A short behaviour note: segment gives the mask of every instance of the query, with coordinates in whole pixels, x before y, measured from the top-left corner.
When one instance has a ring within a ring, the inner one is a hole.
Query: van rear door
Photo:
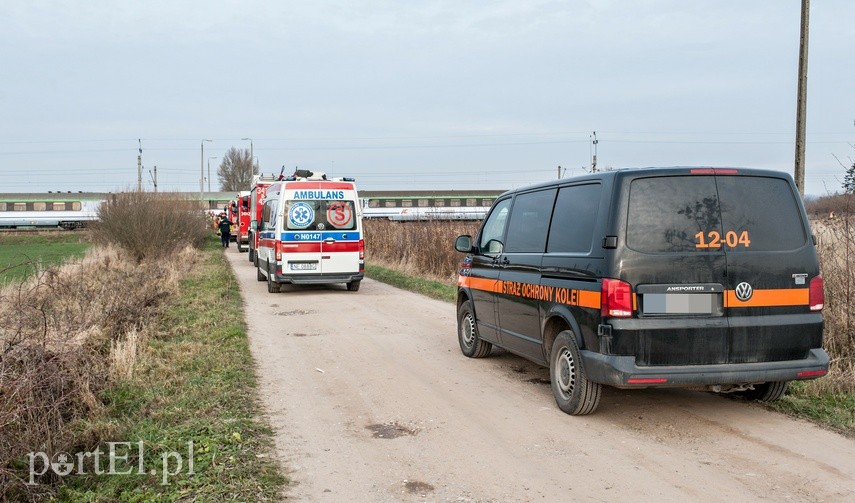
[[[721,215],[714,176],[691,175],[684,169],[667,176],[641,177],[630,179],[626,223],[626,246],[617,262],[620,266],[618,279],[628,282],[637,296],[637,310],[640,320],[626,336],[616,337],[614,350],[618,354],[635,354],[637,365],[691,365],[727,363],[729,350],[728,327],[723,308],[727,266],[725,250],[719,247],[697,247],[696,236],[702,230],[721,230]]]
[[[352,274],[360,271],[359,249],[360,235],[359,217],[354,199],[324,201],[321,207],[322,213],[317,215],[324,227],[321,244],[321,272],[325,274]]]
[[[620,258],[620,279],[630,282],[637,297],[638,323],[634,325],[636,336],[616,341],[616,351],[633,351],[638,365],[678,365],[780,361],[806,358],[810,349],[821,347],[822,316],[809,310],[809,283],[819,274],[815,250],[810,240],[806,217],[792,181],[786,174],[754,170],[684,169],[653,177],[638,175],[630,183],[626,230],[626,250]]]
[[[794,183],[788,177],[747,175],[735,170],[730,176],[717,175],[716,179],[721,205],[721,235],[705,236],[706,244],[711,247],[717,239],[727,256],[726,294],[724,302],[730,328],[730,344],[729,363],[739,363],[806,359],[810,349],[820,347],[822,338],[821,314],[809,310],[810,284],[819,274],[816,252],[812,242],[806,216]]]

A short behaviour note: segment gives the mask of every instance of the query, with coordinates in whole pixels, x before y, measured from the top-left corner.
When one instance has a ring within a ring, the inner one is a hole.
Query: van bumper
[[[355,281],[361,281],[364,277],[364,271],[357,273],[316,274],[284,274],[280,273],[274,274],[274,281],[281,283],[304,284],[319,284],[342,283],[349,283]]]
[[[827,373],[829,362],[829,355],[821,348],[811,349],[807,358],[799,360],[747,363],[674,366],[650,366],[640,367],[636,365],[634,356],[622,356],[606,355],[587,350],[581,350],[586,377],[591,381],[620,388],[632,388],[734,384],[786,381],[819,378]]]

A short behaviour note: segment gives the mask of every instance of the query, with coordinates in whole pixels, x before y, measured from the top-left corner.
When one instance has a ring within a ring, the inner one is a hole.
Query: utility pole
[[[141,139],[138,139],[139,148],[138,149],[138,157],[137,162],[138,166],[138,180],[137,191],[140,192],[142,191],[142,169],[141,156],[142,152],[141,143]]]
[[[808,56],[809,22],[809,0],[801,0],[801,22],[798,78],[796,132],[795,151],[794,180],[800,193],[804,196],[805,166],[805,139],[806,117],[806,99]]]
[[[157,190],[157,169],[156,164],[153,168],[153,175],[151,169],[149,172],[153,185],[153,189],[156,194]]]
[[[213,142],[209,139],[202,139],[201,142],[200,168],[200,200],[203,200],[204,196],[204,184],[205,176],[204,169],[205,165],[204,152],[204,142]]]
[[[592,148],[592,161],[591,172],[596,174],[597,170],[597,146],[598,142],[596,134],[596,131],[593,131]]]

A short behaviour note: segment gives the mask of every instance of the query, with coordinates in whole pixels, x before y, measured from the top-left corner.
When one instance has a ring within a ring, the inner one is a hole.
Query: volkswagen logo
[[[745,282],[741,282],[736,286],[735,291],[737,299],[744,302],[749,300],[753,294],[753,288],[749,283]]]

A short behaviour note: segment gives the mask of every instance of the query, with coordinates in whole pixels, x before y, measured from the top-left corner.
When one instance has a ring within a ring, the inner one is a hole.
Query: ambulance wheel
[[[580,351],[577,344],[575,336],[572,331],[567,330],[559,333],[552,347],[549,364],[551,387],[558,406],[563,412],[572,415],[586,415],[592,413],[597,409],[601,394],[601,385],[588,380],[585,374]]]
[[[259,282],[266,281],[267,278],[266,278],[263,273],[262,275],[261,268],[257,266],[256,268],[257,270],[257,279]]]
[[[349,291],[351,291],[355,292],[359,290],[360,286],[361,280],[356,280],[354,281],[349,282],[346,284],[348,292]]]
[[[734,394],[749,400],[755,400],[767,402],[779,400],[785,393],[788,386],[788,381],[780,381],[776,382],[767,382],[754,385],[754,389],[750,390],[735,392]]]
[[[457,320],[459,344],[462,352],[466,356],[472,358],[482,358],[488,355],[492,348],[492,344],[481,339],[479,335],[475,318],[470,301],[466,301],[459,307]]]
[[[268,273],[267,280],[267,289],[269,293],[279,293],[280,291],[280,284],[272,280],[272,274]]]
[[[250,249],[249,250],[248,257],[248,261],[254,264],[255,262],[255,254],[254,250]]]

